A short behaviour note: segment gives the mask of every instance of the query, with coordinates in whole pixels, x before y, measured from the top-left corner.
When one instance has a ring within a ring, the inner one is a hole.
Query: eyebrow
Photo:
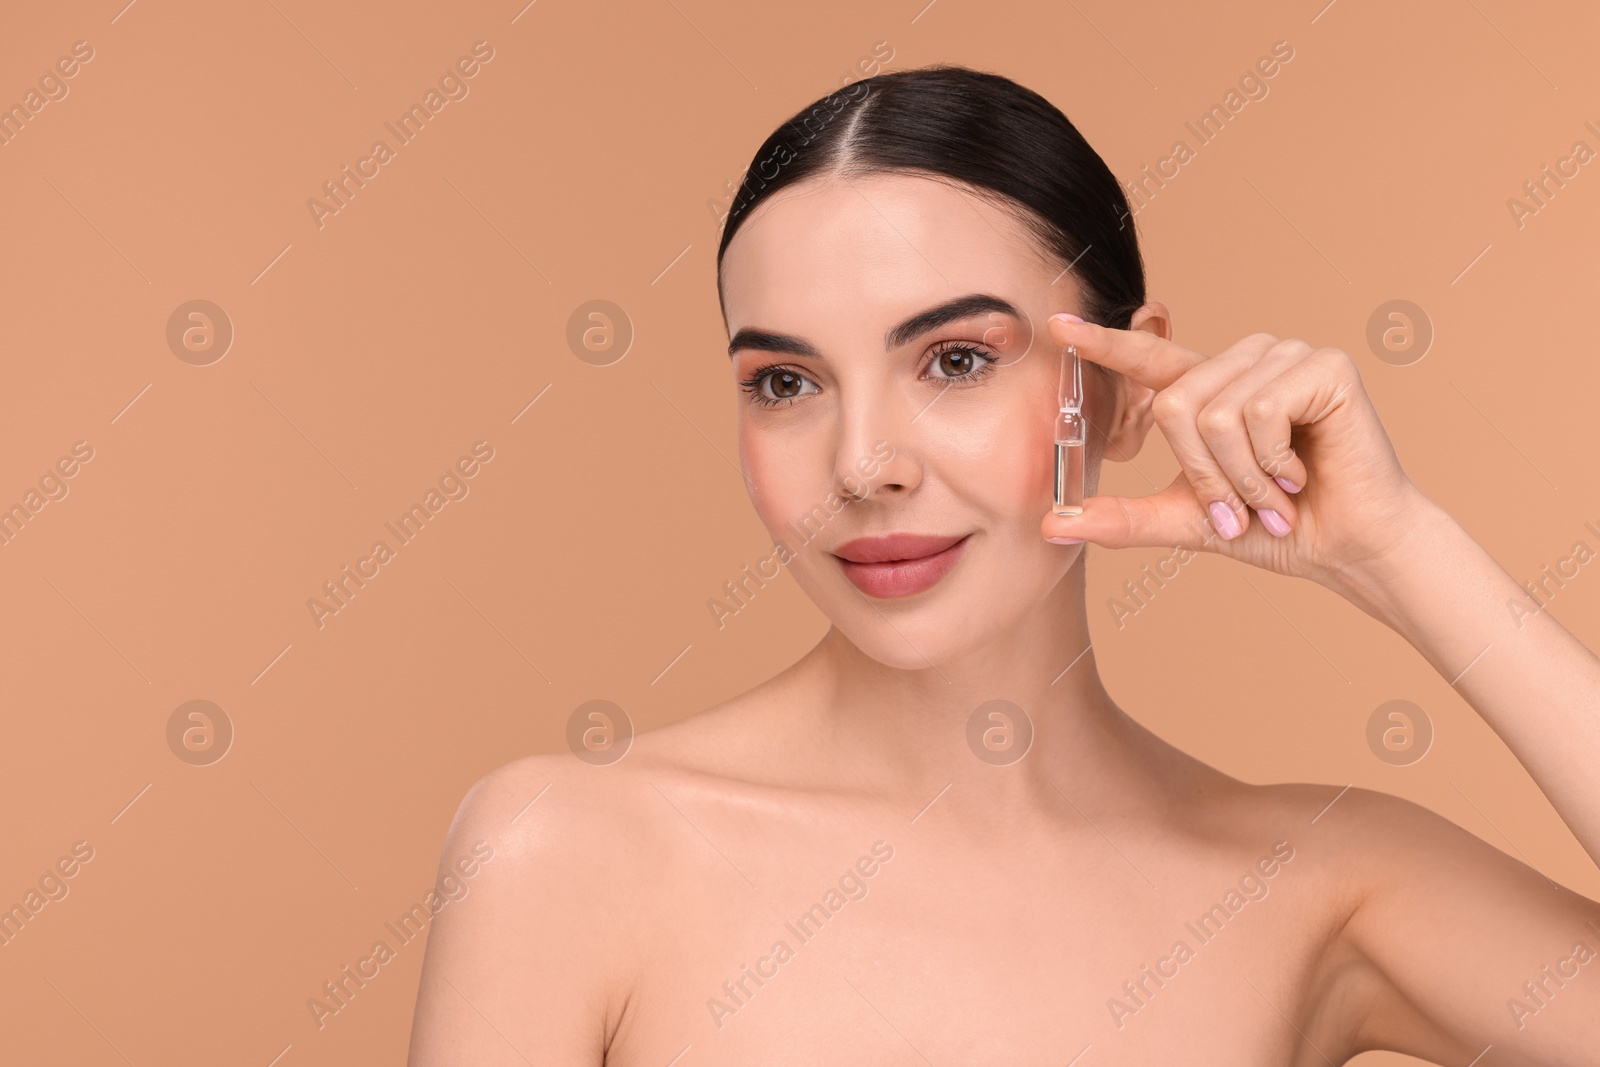
[[[917,313],[886,332],[884,340],[885,351],[891,351],[930,331],[952,322],[991,312],[1022,319],[1022,313],[1010,302],[990,294],[969,294],[946,302]],[[732,339],[728,349],[730,360],[740,349],[754,349],[822,359],[822,353],[804,338],[748,327],[739,330]]]

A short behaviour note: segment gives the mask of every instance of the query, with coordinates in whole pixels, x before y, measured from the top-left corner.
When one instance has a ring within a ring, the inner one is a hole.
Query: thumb
[[[1212,550],[1220,539],[1184,474],[1180,473],[1168,487],[1153,495],[1140,497],[1096,496],[1086,498],[1082,515],[1062,516],[1047,512],[1041,523],[1042,535],[1047,538],[1075,538],[1109,548],[1152,547],[1185,547],[1197,550]]]

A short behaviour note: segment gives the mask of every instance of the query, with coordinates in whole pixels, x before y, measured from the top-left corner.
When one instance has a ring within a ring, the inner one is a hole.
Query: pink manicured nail
[[[1298,492],[1301,487],[1295,483],[1280,476],[1274,476],[1274,480],[1284,491],[1292,494]]]
[[[1084,543],[1084,539],[1067,537],[1054,537],[1046,539],[1051,543],[1065,545]]]
[[[1085,320],[1071,313],[1058,313],[1055,317],[1071,323],[1083,323]]]
[[[1258,509],[1257,514],[1261,521],[1272,535],[1279,537],[1287,536],[1291,531],[1289,526],[1280,514],[1274,510],[1268,509]]]
[[[1226,540],[1239,536],[1242,532],[1242,527],[1237,516],[1227,504],[1221,501],[1214,501],[1208,505],[1208,513],[1214,526],[1221,537]]]

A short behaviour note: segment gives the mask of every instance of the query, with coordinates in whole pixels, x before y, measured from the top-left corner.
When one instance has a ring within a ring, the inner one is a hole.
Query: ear
[[[1127,462],[1139,453],[1154,423],[1152,408],[1155,390],[1118,374],[1117,404],[1106,428],[1107,446],[1103,458]],[[1132,317],[1129,328],[1146,330],[1164,339],[1172,339],[1172,327],[1170,313],[1162,303],[1152,301],[1141,306]]]

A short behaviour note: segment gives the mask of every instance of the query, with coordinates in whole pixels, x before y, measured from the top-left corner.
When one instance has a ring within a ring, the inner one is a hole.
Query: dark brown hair
[[[758,148],[725,220],[717,255],[719,302],[722,258],[733,235],[755,207],[778,190],[811,177],[833,173],[846,177],[902,171],[957,184],[1013,210],[1050,255],[1075,273],[1086,319],[1123,330],[1145,300],[1144,268],[1128,203],[1119,181],[1061,110],[1038,94],[1002,76],[953,65],[933,66],[881,73],[823,97],[781,124]]]

